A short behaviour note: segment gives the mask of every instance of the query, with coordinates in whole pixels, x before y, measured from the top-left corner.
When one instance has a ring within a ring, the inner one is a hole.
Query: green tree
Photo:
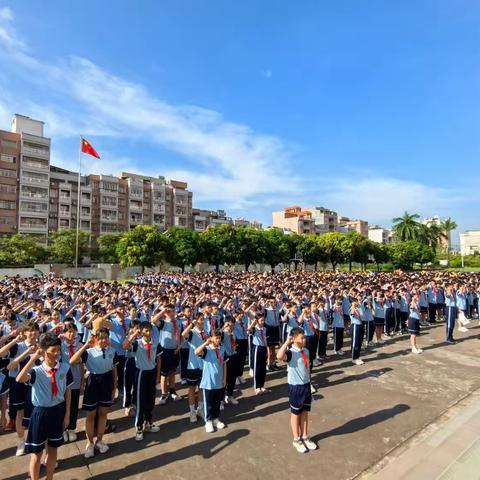
[[[38,263],[46,260],[47,254],[46,250],[43,246],[39,245],[38,241],[32,236],[20,234],[16,234],[10,237],[5,236],[0,239],[0,265],[24,265]]]
[[[344,257],[346,249],[345,241],[346,235],[338,232],[329,232],[324,234],[319,237],[319,242],[322,249],[325,253],[326,257],[332,266],[333,270],[335,270],[337,265],[345,260],[345,257]]]
[[[251,227],[241,226],[236,228],[235,229],[235,260],[236,262],[245,266],[245,270],[248,271],[251,264],[263,262],[266,255],[266,243],[262,233]]]
[[[323,262],[328,260],[326,253],[320,240],[321,237],[313,234],[309,235],[306,235],[303,242],[298,245],[298,253],[302,256],[303,260],[306,264],[312,264],[315,266],[315,270],[317,270],[318,262]]]
[[[388,262],[391,260],[391,252],[390,245],[374,242],[370,242],[370,247],[371,253],[377,266],[377,270],[379,270],[380,264]]]
[[[407,270],[413,270],[415,262],[421,264],[422,266],[433,261],[435,257],[435,255],[432,248],[416,240],[409,240],[411,241],[402,242],[395,244],[391,244],[389,247],[391,260],[395,267]]]
[[[426,224],[420,224],[419,226],[417,240],[422,243],[432,248],[435,254],[437,249],[439,241],[442,235],[441,227],[434,222],[430,222]]]
[[[183,273],[186,266],[194,266],[199,261],[201,254],[201,248],[199,234],[193,230],[181,228],[173,227],[164,234],[171,240],[171,251],[168,260],[171,264],[180,267]]]
[[[220,265],[227,264],[234,264],[237,256],[235,250],[236,246],[236,242],[235,238],[236,234],[235,229],[232,225],[226,225],[211,226],[207,228],[207,230],[200,235],[202,250],[202,256],[203,260],[210,264],[215,266],[216,272],[218,273]]]
[[[171,255],[171,243],[169,238],[161,233],[156,226],[146,226],[140,225],[124,233],[121,237],[117,246],[117,254],[120,259],[121,265],[125,267],[138,266],[142,266],[142,273],[146,267],[150,267],[157,266],[169,256]]]
[[[403,216],[394,218],[393,221],[394,222],[392,228],[393,231],[400,241],[417,240],[419,234],[420,224],[417,220],[420,218],[418,214],[409,214],[406,210]]]
[[[52,242],[50,249],[50,257],[52,261],[60,263],[73,264],[75,263],[76,244],[76,229],[68,229],[62,228],[54,232],[51,238]],[[83,258],[88,252],[89,235],[83,231],[79,231],[78,252],[78,263],[81,264]]]
[[[101,236],[96,240],[99,246],[99,254],[102,261],[106,263],[119,263],[119,257],[117,251],[117,247],[119,242],[122,237],[123,233],[113,233],[109,234],[105,234]]]
[[[273,274],[274,269],[278,264],[282,263],[286,264],[291,257],[289,256],[290,252],[288,241],[288,235],[286,235],[280,230],[272,228],[261,232],[265,242],[265,249],[264,262],[270,266]]]
[[[451,243],[451,232],[458,227],[457,223],[449,217],[441,222],[440,226],[442,237],[447,240],[447,266],[450,266]]]

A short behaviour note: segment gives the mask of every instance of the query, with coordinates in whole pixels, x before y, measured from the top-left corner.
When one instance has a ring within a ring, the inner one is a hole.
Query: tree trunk
[[[245,266],[244,264],[246,272],[250,271],[249,270],[249,269],[250,264],[249,263],[245,263]]]
[[[349,261],[349,272],[352,272],[352,261]]]
[[[336,269],[337,262],[333,261],[331,261],[333,271],[337,270]]]
[[[186,272],[185,271],[185,265],[182,265],[181,268],[182,273]]]
[[[215,269],[216,273],[218,274],[219,273],[219,269],[220,265],[218,264],[216,264]]]
[[[450,232],[448,232],[447,247],[447,266],[449,269],[450,265],[450,248],[451,250],[450,242],[451,244],[450,237]]]
[[[318,263],[319,262],[315,261],[314,268],[315,272],[319,271],[318,270]]]
[[[271,265],[271,273],[274,274],[275,265],[271,264],[270,267]]]

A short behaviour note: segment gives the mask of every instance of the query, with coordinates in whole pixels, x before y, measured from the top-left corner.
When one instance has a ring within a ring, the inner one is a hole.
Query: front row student
[[[213,433],[215,428],[220,429],[225,428],[225,424],[219,420],[220,406],[224,392],[226,380],[226,357],[224,348],[221,346],[222,338],[222,331],[219,329],[215,329],[206,341],[196,348],[195,354],[203,359],[203,363],[202,376],[200,386],[203,390],[204,404],[204,413],[206,432]]]
[[[109,446],[102,440],[105,430],[108,410],[112,402],[117,383],[116,356],[115,350],[109,344],[109,329],[100,327],[87,343],[80,348],[70,359],[70,366],[80,362],[84,363],[89,373],[85,388],[82,407],[87,412],[86,421],[86,428],[87,444],[84,458],[90,458],[94,456],[96,447],[102,455],[109,450]],[[95,419],[98,412],[98,417],[96,429],[96,442],[94,442],[95,426]]]
[[[57,449],[64,441],[63,433],[69,422],[70,416],[70,388],[73,383],[73,377],[68,363],[59,363],[61,352],[61,340],[55,335],[51,333],[45,333],[40,337],[39,348],[31,356],[29,360],[17,376],[16,381],[20,383],[28,383],[31,387],[31,398],[33,406],[25,446],[25,452],[31,454],[29,472],[31,480],[39,480],[42,453],[45,447],[47,452],[46,469],[46,480],[52,480],[57,458]],[[34,366],[35,362],[43,357],[43,362],[38,366]]]
[[[315,450],[319,447],[308,437],[308,413],[311,409],[312,396],[311,391],[310,378],[309,352],[305,347],[305,333],[300,327],[293,327],[289,336],[277,353],[277,360],[287,362],[287,370],[289,399],[291,412],[291,417],[290,422],[293,435],[293,445],[299,453],[305,453],[311,450]]]

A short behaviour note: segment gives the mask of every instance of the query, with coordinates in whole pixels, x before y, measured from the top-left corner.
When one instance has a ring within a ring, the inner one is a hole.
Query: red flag
[[[81,152],[88,154],[97,158],[100,159],[99,155],[89,142],[83,138],[81,140]]]

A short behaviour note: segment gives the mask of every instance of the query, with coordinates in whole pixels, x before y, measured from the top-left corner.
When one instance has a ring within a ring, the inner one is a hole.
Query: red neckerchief
[[[173,320],[174,336],[175,340],[179,341],[179,331],[177,322],[174,318]]]
[[[307,320],[310,326],[314,332],[315,335],[318,335],[318,331],[316,327],[314,325],[311,319],[312,318],[307,318]],[[317,321],[319,320],[316,317]],[[316,315],[315,313],[314,315]]]
[[[305,366],[308,370],[309,366],[309,362],[305,352],[303,348],[300,352]]]
[[[204,342],[207,338],[207,336],[204,331],[200,331],[200,335],[203,341],[204,339]]]
[[[55,374],[57,370],[56,368],[53,368],[48,371],[48,372],[51,376],[51,390],[52,398],[56,397],[58,393],[58,386],[56,382]]]
[[[212,349],[214,350],[219,364],[221,367],[222,363],[222,359],[220,355],[220,350],[217,348]]]
[[[187,316],[183,317],[185,318],[185,328],[189,326],[190,322],[190,321],[189,317],[185,317]]]
[[[230,342],[232,351],[234,351],[236,347],[236,342],[232,333],[230,336]]]
[[[68,345],[69,349],[69,356],[71,359],[74,354],[75,352],[75,344],[73,343]]]
[[[262,327],[260,330],[261,337],[263,345],[266,346],[266,341],[264,328]]]
[[[147,356],[150,361],[151,358],[151,346],[152,348],[151,342],[145,342],[146,352],[147,350]]]
[[[127,330],[126,322],[125,321],[124,317],[120,317],[121,325],[124,332],[124,336],[126,334]]]

